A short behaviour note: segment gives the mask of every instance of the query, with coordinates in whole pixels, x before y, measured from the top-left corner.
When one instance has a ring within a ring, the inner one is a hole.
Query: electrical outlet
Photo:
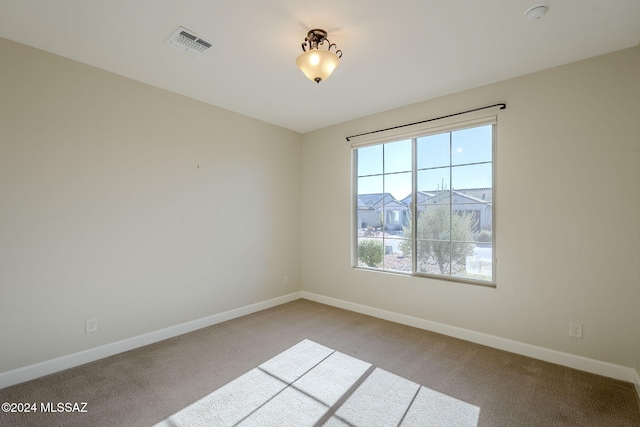
[[[570,328],[569,333],[570,337],[572,337],[582,339],[583,337],[583,325],[580,323],[570,323]]]
[[[85,332],[86,334],[98,332],[98,321],[97,317],[92,319],[87,319],[85,323]]]
[[[286,287],[290,286],[289,285],[289,280],[288,276],[284,276],[283,281],[283,285]]]

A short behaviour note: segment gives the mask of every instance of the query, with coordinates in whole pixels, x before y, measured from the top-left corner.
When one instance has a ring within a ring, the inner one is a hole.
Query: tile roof
[[[493,193],[492,188],[481,188],[459,189],[452,191],[456,194],[471,198],[479,202],[492,203],[492,195]],[[426,201],[440,194],[440,191],[419,191],[417,194],[418,203],[422,204]],[[407,206],[412,202],[412,196],[410,195],[399,201]]]

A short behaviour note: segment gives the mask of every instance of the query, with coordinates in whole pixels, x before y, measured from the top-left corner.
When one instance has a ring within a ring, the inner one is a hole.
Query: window
[[[384,141],[353,143],[354,158],[355,212],[354,267],[372,269],[491,285],[495,284],[493,192],[495,121],[494,117],[417,132],[413,135]]]

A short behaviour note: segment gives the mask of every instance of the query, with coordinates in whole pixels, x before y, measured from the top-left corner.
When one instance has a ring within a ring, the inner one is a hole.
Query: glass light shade
[[[318,82],[327,79],[339,64],[339,57],[334,53],[327,50],[313,49],[305,52],[298,56],[296,63],[297,66],[310,80]]]

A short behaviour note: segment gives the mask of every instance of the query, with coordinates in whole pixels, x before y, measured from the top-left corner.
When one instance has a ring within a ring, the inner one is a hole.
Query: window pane
[[[489,242],[491,241],[492,219],[492,204],[488,203],[471,203],[467,204],[457,203],[452,205],[453,212],[459,215],[465,215],[469,216],[472,223],[472,227],[475,234],[483,230],[484,230],[486,235],[484,238]]]
[[[475,234],[478,230],[478,223],[473,211],[465,210],[454,210],[451,219],[451,242],[475,242]]]
[[[417,201],[419,204],[424,203],[431,197],[432,197],[444,190],[447,190],[451,188],[450,181],[450,168],[439,168],[437,169],[422,170],[417,172],[417,191],[423,193],[423,197],[418,197]]]
[[[451,168],[452,178],[452,188],[455,190],[482,188],[492,188],[492,163],[485,164],[466,166],[459,166]]]
[[[446,133],[417,138],[417,165],[418,169],[437,167],[448,166],[450,165],[450,133]]]
[[[468,205],[452,204],[453,213],[459,217],[457,220],[464,224],[468,224],[469,227],[474,234],[478,232],[482,229],[483,219],[486,223],[483,213],[483,206],[476,204]],[[464,241],[473,241],[474,239],[463,240]]]
[[[362,267],[382,267],[384,256],[384,246],[382,238],[360,238],[359,236],[358,241],[357,257],[358,255],[358,265]]]
[[[416,243],[418,249],[417,258],[417,271],[427,273],[445,275],[450,275],[450,242],[423,240],[418,240]]]
[[[358,176],[364,176],[384,173],[383,172],[383,149],[382,145],[378,145],[374,146],[366,147],[357,150],[357,169]]]
[[[492,281],[492,276],[493,270],[492,263],[493,257],[491,244],[479,243],[474,249],[472,254],[466,257],[465,270],[456,273],[456,276],[477,280]]]
[[[384,242],[385,246],[384,267],[385,270],[390,270],[394,271],[412,273],[412,258],[410,254],[410,241],[406,239],[390,238],[386,238]]]
[[[385,205],[383,209],[384,213],[383,228],[386,233],[397,236],[403,236],[403,228],[408,226],[409,220],[408,208],[402,204],[392,203],[394,204]]]
[[[412,165],[411,159],[412,153],[411,140],[405,140],[396,142],[384,144],[384,173],[404,172],[411,171]]]
[[[411,189],[412,185],[411,182],[412,176],[410,171],[405,173],[397,173],[388,175],[384,175],[384,193],[390,193],[396,200],[400,201],[411,195]]]
[[[452,132],[452,140],[451,149],[452,165],[456,165],[483,162],[492,162],[492,125],[484,126],[461,130]]]
[[[449,240],[450,236],[450,226],[451,224],[450,209],[449,205],[442,204],[440,205],[425,206],[418,209],[417,220],[417,229],[416,238],[419,239],[442,240]]]
[[[362,195],[379,194],[378,198],[382,197],[383,189],[383,175],[374,176],[358,178],[357,185],[357,192],[359,198]]]

